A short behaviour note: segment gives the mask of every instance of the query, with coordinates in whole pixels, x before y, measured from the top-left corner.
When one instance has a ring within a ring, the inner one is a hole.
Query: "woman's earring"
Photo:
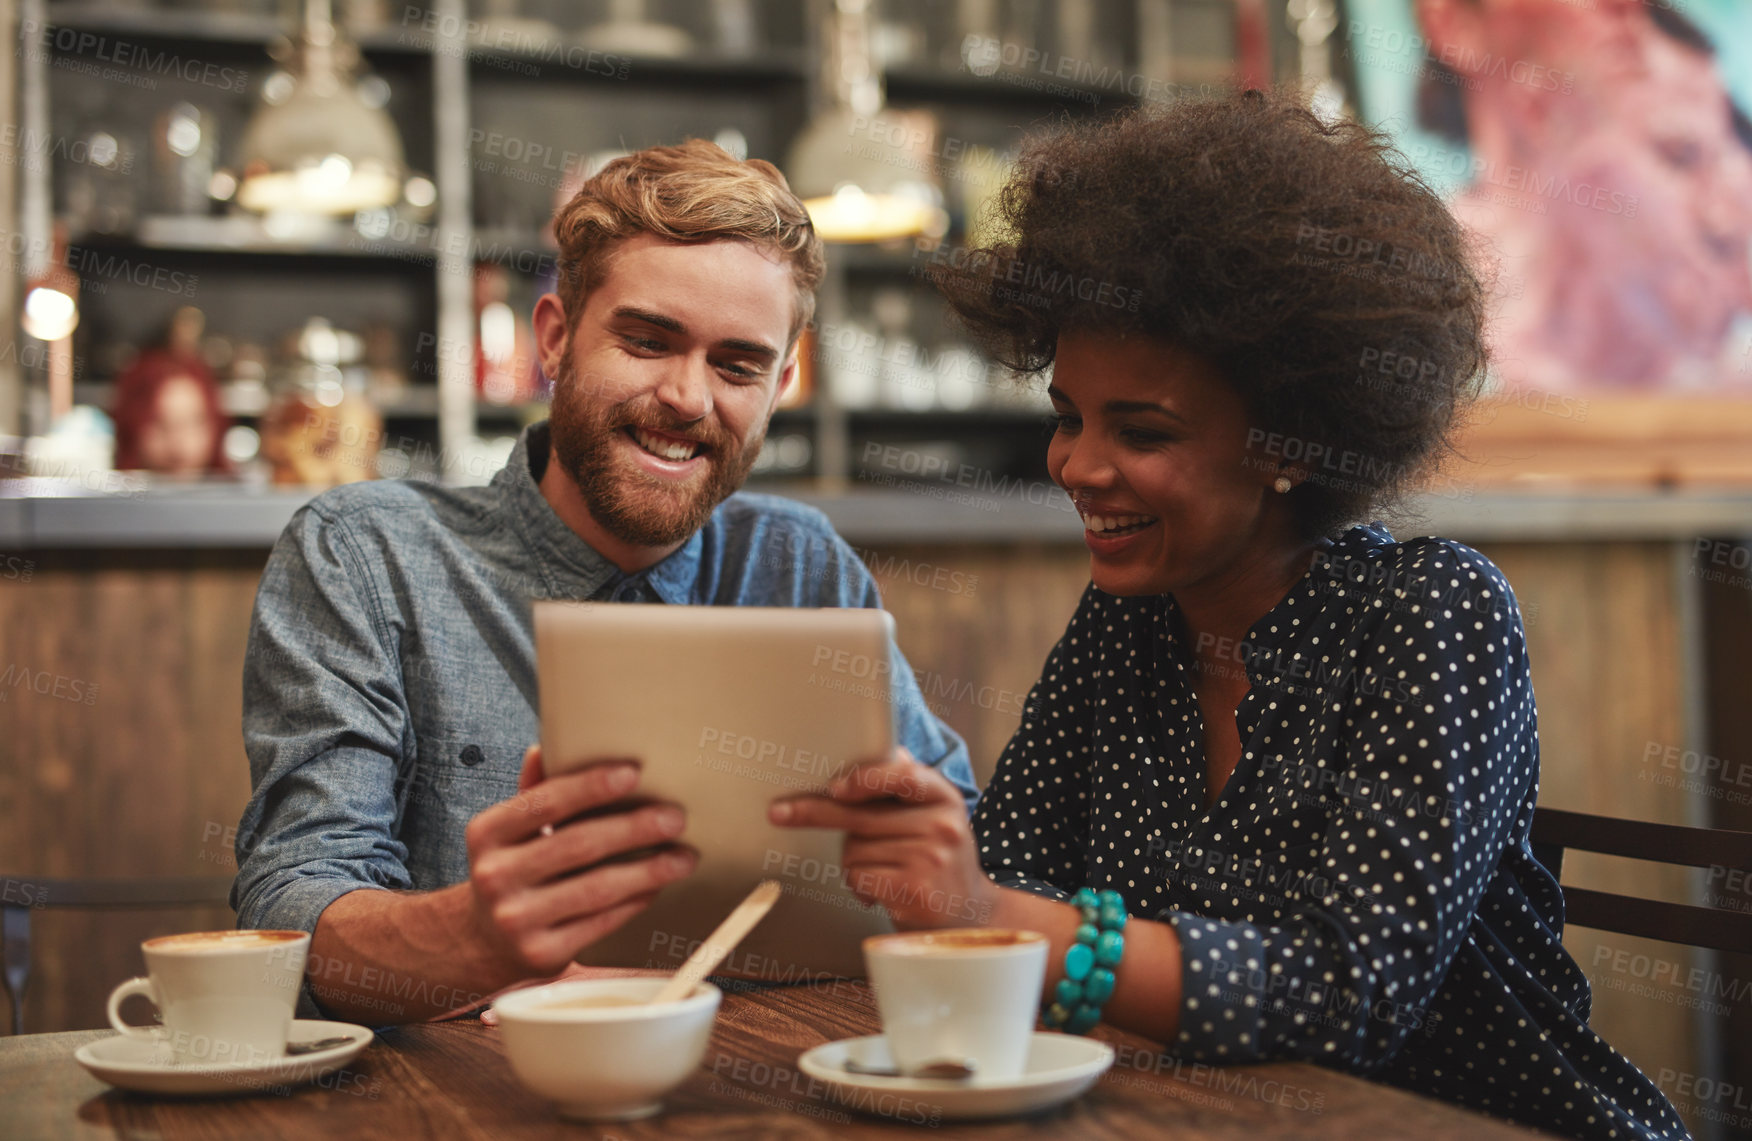
[[[1274,489],[1279,493],[1287,493],[1292,489],[1293,485],[1291,479],[1287,476],[1280,475],[1274,482]]]

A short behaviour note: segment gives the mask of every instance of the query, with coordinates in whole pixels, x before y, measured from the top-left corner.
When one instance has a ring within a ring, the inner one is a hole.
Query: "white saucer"
[[[371,1043],[374,1032],[365,1026],[332,1021],[294,1020],[288,1040],[293,1043],[345,1036],[348,1042],[317,1052],[236,1065],[178,1065],[171,1062],[168,1044],[119,1035],[90,1043],[75,1051],[75,1060],[94,1076],[118,1088],[145,1093],[183,1095],[240,1095],[277,1092],[315,1080],[345,1066]]]
[[[802,1072],[834,1088],[829,1100],[837,1107],[860,1109],[869,1104],[873,1113],[892,1103],[892,1094],[906,1094],[945,1120],[1023,1115],[1043,1111],[1081,1095],[1113,1064],[1114,1048],[1103,1042],[1068,1034],[1037,1032],[1033,1033],[1026,1067],[1019,1079],[1000,1081],[893,1078],[849,1073],[843,1066],[848,1056],[865,1066],[890,1068],[893,1064],[885,1038],[879,1035],[843,1040],[822,1045],[803,1053],[798,1064]]]

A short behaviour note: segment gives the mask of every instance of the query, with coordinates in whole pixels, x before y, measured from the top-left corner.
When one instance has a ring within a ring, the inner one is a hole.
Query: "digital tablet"
[[[785,895],[717,972],[735,977],[793,983],[864,975],[860,939],[893,929],[884,910],[864,906],[841,883],[842,831],[777,828],[768,823],[767,808],[775,797],[822,791],[850,765],[891,754],[895,730],[889,683],[893,621],[883,610],[729,607],[538,601],[534,605],[543,764],[550,775],[593,758],[632,757],[643,762],[638,796],[678,802],[688,811],[683,841],[699,851],[700,861],[690,878],[665,887],[645,911],[577,956],[581,964],[674,969],[763,878],[779,879]]]

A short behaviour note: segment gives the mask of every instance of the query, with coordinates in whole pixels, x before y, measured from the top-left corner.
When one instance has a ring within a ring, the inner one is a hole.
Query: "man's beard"
[[[592,517],[612,536],[633,546],[660,547],[681,543],[702,527],[715,508],[743,485],[765,439],[765,424],[745,447],[715,422],[682,423],[667,415],[653,402],[628,401],[614,405],[602,405],[585,395],[576,381],[568,339],[550,409],[550,458],[559,462],[578,487]],[[626,437],[631,426],[693,440],[708,470],[684,484],[664,481],[615,458],[616,436]]]

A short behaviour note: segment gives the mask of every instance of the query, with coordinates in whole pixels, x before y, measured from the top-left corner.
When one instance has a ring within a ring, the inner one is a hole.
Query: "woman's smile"
[[[1145,545],[1146,533],[1158,527],[1161,520],[1151,515],[1112,509],[1089,507],[1078,503],[1078,509],[1085,527],[1085,543],[1092,554],[1098,557],[1115,557],[1122,556]]]

